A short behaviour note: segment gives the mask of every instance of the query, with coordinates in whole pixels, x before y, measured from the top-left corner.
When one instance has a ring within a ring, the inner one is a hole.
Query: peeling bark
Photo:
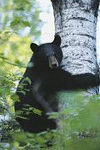
[[[63,69],[72,73],[73,74],[77,74],[88,73],[97,74],[99,68],[98,68],[96,52],[96,33],[97,17],[99,2],[99,0],[52,0],[53,10],[54,8],[55,26],[55,32],[61,36],[62,41],[62,45],[61,45],[63,52],[64,57],[61,65],[62,69]],[[98,92],[98,88],[92,90],[92,94],[96,93]]]

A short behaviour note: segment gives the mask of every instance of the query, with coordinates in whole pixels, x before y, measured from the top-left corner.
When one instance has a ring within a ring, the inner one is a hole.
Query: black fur
[[[73,75],[68,72],[65,71],[60,68],[60,64],[62,60],[63,56],[61,48],[60,49],[61,40],[59,36],[56,36],[53,42],[49,43],[43,44],[39,46],[33,43],[31,44],[31,48],[34,53],[23,76],[23,77],[19,83],[17,90],[17,94],[19,97],[20,101],[15,103],[15,110],[22,110],[25,104],[41,110],[42,111],[42,115],[37,115],[39,114],[33,113],[27,114],[27,110],[22,116],[26,117],[27,119],[20,118],[18,117],[16,118],[19,123],[24,130],[30,132],[35,132],[35,133],[43,131],[48,129],[52,129],[56,128],[56,121],[51,119],[48,119],[47,112],[58,111],[58,105],[56,100],[51,98],[54,93],[54,96],[56,92],[64,90],[87,89],[85,88],[93,87],[99,85],[100,81],[98,76],[93,75],[89,73],[78,75]],[[29,81],[27,80],[27,76],[31,80]],[[25,106],[29,109],[30,108],[29,106]],[[53,56],[52,59],[51,58],[51,56]],[[49,61],[50,58],[51,59],[50,62]],[[23,89],[24,93],[22,91]]]

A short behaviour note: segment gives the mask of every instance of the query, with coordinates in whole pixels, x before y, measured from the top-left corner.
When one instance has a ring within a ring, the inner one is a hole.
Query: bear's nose
[[[58,67],[57,64],[52,64],[52,68],[54,68]]]
[[[56,68],[59,66],[58,62],[55,56],[53,55],[52,55],[48,57],[49,62],[49,66],[51,69]]]

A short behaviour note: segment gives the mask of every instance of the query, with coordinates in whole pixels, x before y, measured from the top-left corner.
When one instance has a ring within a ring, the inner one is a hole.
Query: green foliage
[[[62,150],[65,150],[67,147],[67,150],[86,150],[84,149],[91,150],[98,150],[100,147],[100,142],[99,144],[100,138],[100,123],[99,119],[100,115],[100,96],[94,96],[89,98],[85,96],[81,96],[83,95],[82,91],[81,93],[73,93],[75,94],[69,93],[62,93],[61,92],[60,97],[62,101],[67,101],[67,109],[62,109],[59,115],[60,120],[59,124],[60,128],[60,133],[59,140],[62,142],[58,142],[58,144],[60,143],[59,147],[63,147]]]
[[[82,92],[66,93],[61,92],[58,96],[59,100],[66,101],[68,107],[66,108],[60,109],[62,110],[58,113],[52,113],[49,118],[55,118],[59,121],[58,125],[58,129],[55,130],[42,132],[38,134],[32,134],[26,133],[22,131],[18,128],[14,128],[8,131],[6,126],[6,131],[4,130],[9,137],[10,149],[12,150],[13,147],[16,147],[16,149],[21,150],[29,150],[27,149],[34,150],[48,150],[46,149],[53,150],[66,150],[67,147],[67,150],[81,150],[79,149],[86,150],[84,149],[91,150],[99,150],[100,146],[100,118],[99,120],[100,114],[100,95],[91,97],[82,96],[83,94]],[[34,109],[30,107],[28,107],[32,112]],[[10,129],[11,127],[11,120],[10,122]],[[29,112],[26,106],[27,111],[25,112]],[[8,127],[9,129],[9,123],[8,125],[7,123]],[[13,124],[15,124],[14,121]]]
[[[40,10],[35,8],[37,8],[37,5],[35,1],[25,0],[24,1],[22,0],[18,1],[20,0],[4,0],[0,2],[1,9],[0,7],[1,12],[0,14],[2,18],[1,23],[1,29],[0,29],[1,31],[6,29],[10,30],[10,28],[12,32],[15,33],[20,34],[18,33],[23,32],[26,27],[29,27],[30,32],[27,34],[30,34],[35,37],[39,35],[40,33],[39,29],[38,28],[38,24],[40,20],[39,19],[39,14]]]
[[[24,71],[26,67],[26,63],[27,63],[31,55],[30,45],[31,41],[31,37],[35,39],[39,37],[40,33],[39,28],[39,22],[40,22],[39,18],[39,14],[40,10],[38,9],[37,8],[37,4],[35,0],[34,1],[26,0],[2,0],[4,1],[0,1],[0,19],[1,17],[0,24],[0,150],[4,149],[5,150],[11,150],[12,145],[11,140],[12,142],[12,135],[15,133],[17,125],[15,120],[14,103],[14,102],[18,100],[18,98],[15,93],[17,84]],[[23,34],[27,29],[29,29],[27,33]],[[16,143],[15,140],[14,143]]]

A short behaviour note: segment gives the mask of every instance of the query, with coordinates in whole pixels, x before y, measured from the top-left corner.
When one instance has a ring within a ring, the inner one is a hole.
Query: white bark
[[[98,69],[96,53],[96,32],[97,18],[97,14],[98,10],[99,0],[52,0],[53,10],[54,8],[55,25],[55,29],[56,33],[60,35],[62,40],[62,45],[61,45],[63,52],[64,57],[61,65],[63,69],[72,73],[73,74],[91,73],[94,74],[98,73]],[[92,94],[96,93],[96,90],[92,90]]]
[[[74,74],[78,74],[85,73],[89,72],[95,74],[97,71],[98,70],[96,57],[96,29],[98,5],[98,0],[60,0],[58,1],[56,0],[56,2],[53,2],[53,5],[55,17],[55,27],[56,33],[60,35],[62,39],[62,48],[64,56],[62,64],[62,68]]]

